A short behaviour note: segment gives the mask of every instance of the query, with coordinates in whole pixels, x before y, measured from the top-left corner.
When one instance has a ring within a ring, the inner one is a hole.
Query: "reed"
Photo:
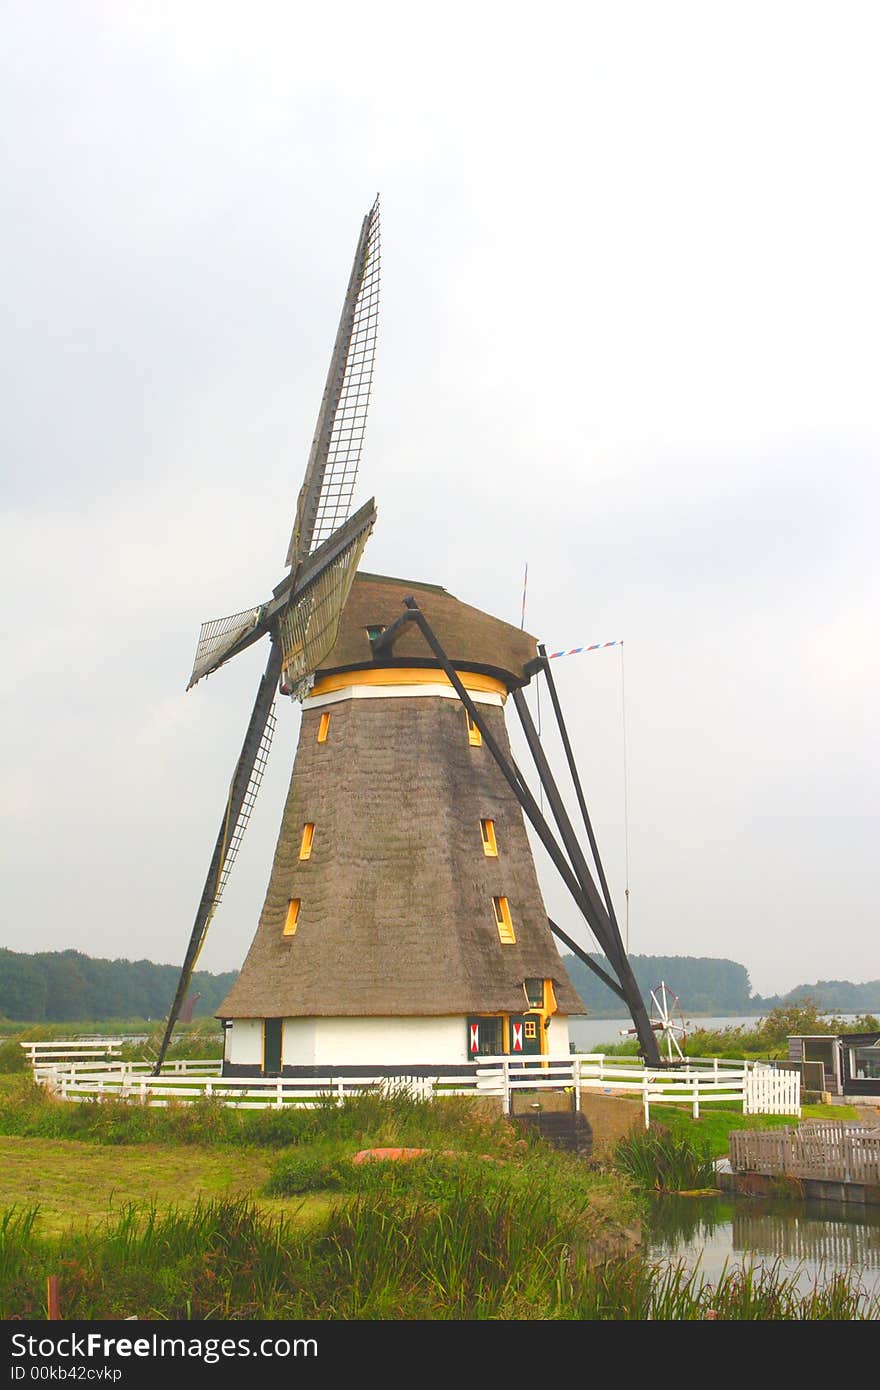
[[[701,1141],[686,1134],[676,1134],[663,1130],[649,1130],[644,1132],[631,1134],[618,1141],[612,1152],[612,1163],[641,1187],[668,1192],[677,1192],[713,1188],[716,1184],[714,1161],[709,1146]]]
[[[42,1317],[46,1274],[58,1274],[64,1318],[239,1319],[353,1319],[818,1320],[877,1320],[880,1300],[868,1294],[855,1274],[838,1274],[804,1293],[795,1275],[782,1275],[777,1264],[728,1267],[714,1283],[678,1261],[654,1265],[641,1258],[596,1260],[588,1227],[579,1228],[570,1211],[560,1211],[551,1188],[539,1180],[511,1190],[461,1174],[441,1200],[366,1192],[343,1204],[315,1227],[302,1228],[286,1217],[268,1216],[249,1202],[204,1202],[187,1211],[159,1211],[150,1206],[126,1208],[111,1226],[59,1240],[39,1237],[32,1209],[14,1209],[0,1215],[0,1311],[3,1317]]]

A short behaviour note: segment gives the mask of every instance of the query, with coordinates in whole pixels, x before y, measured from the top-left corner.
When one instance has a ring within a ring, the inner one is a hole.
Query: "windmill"
[[[263,603],[241,613],[203,624],[187,689],[268,634],[270,651],[234,772],[176,991],[154,1069],[159,1072],[212,919],[231,871],[262,779],[275,726],[274,701],[277,687],[287,695],[307,691],[314,669],[335,641],[339,618],[377,513],[373,499],[348,518],[362,449],[371,387],[378,321],[380,254],[379,197],[362,223],[302,487],[299,494],[285,564],[289,571]]]
[[[664,1038],[666,1044],[667,1058],[670,1063],[676,1060],[684,1061],[684,1053],[680,1044],[686,1042],[686,1027],[679,999],[662,980],[650,993],[652,1007],[651,1012],[652,1025],[657,1033]]]
[[[668,1064],[686,1060],[681,1044],[686,1042],[687,1030],[679,998],[667,986],[664,980],[660,983],[650,990],[651,1009],[650,1014],[651,1027],[656,1034],[664,1040]],[[637,1032],[636,1028],[621,1030],[621,1036],[633,1036]]]
[[[656,1038],[624,950],[547,658],[533,636],[462,602],[437,585],[357,572],[377,512],[372,501],[348,518],[362,445],[376,338],[379,256],[378,206],[363,223],[287,556],[290,572],[263,605],[203,627],[189,686],[268,633],[271,649],[233,779],[156,1068],[162,1059],[259,786],[271,736],[276,686],[302,704],[299,739],[263,909],[238,978],[216,1012],[224,1027],[224,1075],[327,1074],[335,1065],[416,1075],[420,1068],[455,1071],[468,1057],[523,1052],[568,1051],[567,1017],[584,1011],[553,939],[561,940],[628,1005],[647,1061],[659,1064]],[[540,674],[547,682],[591,850],[583,851],[531,721],[522,689]],[[546,914],[526,830],[526,819],[544,846],[609,964],[607,972]],[[553,831],[511,755],[503,714],[508,698],[516,709],[557,830]]]

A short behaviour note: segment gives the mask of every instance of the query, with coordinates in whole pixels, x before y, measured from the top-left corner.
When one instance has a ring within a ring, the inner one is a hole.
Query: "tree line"
[[[92,958],[75,950],[29,954],[0,949],[0,1016],[12,1021],[47,1022],[117,1019],[161,1020],[168,1014],[180,976],[180,967],[140,960]],[[200,994],[193,1011],[195,1016],[212,1016],[237,977],[238,971],[215,974],[198,970],[193,976],[189,997]]]
[[[631,955],[629,959],[638,985],[647,1007],[651,1007],[650,992],[662,982],[679,999],[683,1013],[724,1016],[759,1014],[806,999],[823,1011],[853,1014],[880,1011],[880,979],[857,984],[847,981],[820,981],[813,984],[802,984],[782,995],[762,996],[752,992],[748,971],[744,966],[726,959],[679,956]],[[580,959],[569,953],[563,953],[562,958],[573,984],[583,1000],[587,1013],[599,1017],[623,1017],[626,1013],[625,1006]],[[593,953],[592,957],[606,972],[614,974],[605,956]]]
[[[115,1019],[162,1020],[167,1014],[179,981],[180,967],[139,960],[93,958],[74,950],[28,954],[0,948],[0,1017],[17,1022],[57,1022]],[[763,996],[752,993],[747,968],[727,959],[680,956],[633,955],[629,958],[639,987],[650,1009],[650,991],[663,981],[678,998],[685,1013],[722,1016],[757,1014],[807,998],[822,1010],[853,1014],[880,1011],[880,979],[857,984],[847,981],[826,981],[799,985],[785,995]],[[563,961],[588,1015],[620,1018],[627,1013],[622,1003],[575,955],[563,953]],[[198,970],[193,976],[189,997],[198,994],[193,1016],[213,1016],[237,977],[237,970],[216,974]],[[597,954],[592,957],[604,969],[613,974],[605,957]]]

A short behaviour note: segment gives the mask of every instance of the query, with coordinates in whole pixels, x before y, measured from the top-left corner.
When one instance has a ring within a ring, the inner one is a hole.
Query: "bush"
[[[20,1046],[18,1040],[8,1039],[0,1044],[0,1074],[16,1074],[25,1072],[28,1068],[28,1062],[25,1052]]]

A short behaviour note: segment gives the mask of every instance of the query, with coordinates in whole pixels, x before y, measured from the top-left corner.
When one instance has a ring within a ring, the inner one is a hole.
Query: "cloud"
[[[763,992],[812,976],[876,976],[871,856],[876,835],[876,560],[880,199],[870,178],[877,113],[872,11],[855,5],[829,27],[803,6],[739,11],[735,23],[699,5],[657,7],[446,8],[442,15],[386,4],[305,13],[266,3],[244,21],[237,6],[191,4],[60,9],[12,4],[0,82],[7,251],[0,272],[9,328],[4,341],[3,675],[6,945],[114,953],[123,932],[159,960],[181,957],[263,655],[254,650],[187,696],[184,690],[200,621],[259,602],[279,578],[359,220],[379,189],[383,204],[382,312],[372,411],[356,502],[375,494],[380,514],[364,567],[444,584],[462,599],[518,624],[525,562],[530,564],[526,625],[553,648],[624,637],[629,787],[623,792],[620,650],[559,661],[558,679],[617,901],[629,875],[634,949],[739,958]],[[211,969],[238,965],[259,912],[299,721],[286,709],[266,788],[204,958]],[[548,873],[548,905],[570,924]]]

